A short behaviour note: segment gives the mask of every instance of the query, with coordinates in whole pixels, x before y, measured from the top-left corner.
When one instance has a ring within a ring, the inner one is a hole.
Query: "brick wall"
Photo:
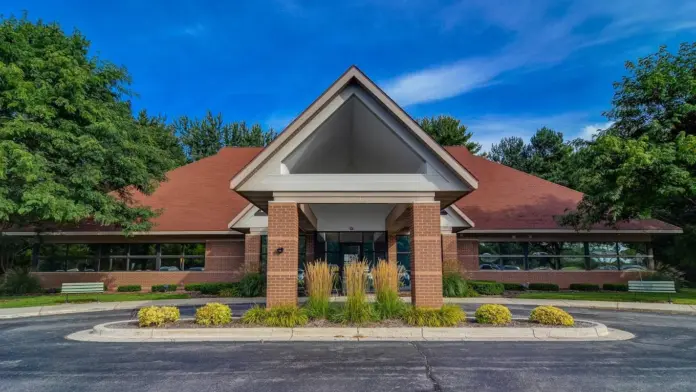
[[[387,254],[388,260],[397,260],[397,245],[396,236],[398,236],[394,233],[390,232],[387,235]]]
[[[267,307],[282,305],[297,305],[297,278],[299,243],[299,215],[297,204],[292,202],[270,202],[268,210],[268,233],[267,278]],[[276,253],[278,248],[283,248],[283,253]]]
[[[442,233],[441,236],[442,250],[443,270],[447,268],[447,272],[450,272],[450,269],[457,271],[459,271],[459,267],[457,247],[457,242],[456,233]]]
[[[184,284],[193,283],[222,282],[232,282],[239,281],[243,275],[241,268],[239,271],[219,272],[202,272],[198,271],[190,272],[183,271],[177,272],[126,272],[43,272],[33,273],[40,279],[42,287],[47,288],[59,288],[64,283],[99,282],[105,282],[110,291],[114,291],[118,286],[127,285],[141,285],[144,291],[150,291],[151,285],[166,284],[178,284],[181,288]]]
[[[259,272],[260,270],[261,254],[260,256],[261,248],[261,236],[257,234],[246,234],[244,244],[244,264],[245,272],[251,273],[254,272]]]
[[[409,208],[410,220],[411,252],[411,267],[412,303],[416,306],[433,308],[442,306],[442,253],[440,227],[440,206],[439,202],[415,203]]]
[[[457,257],[459,261],[460,273],[466,276],[467,272],[474,272],[479,271],[479,241],[475,240],[460,240],[457,241]]]
[[[492,280],[504,283],[555,283],[562,289],[567,289],[571,283],[588,283],[601,285],[605,283],[625,283],[631,280],[639,280],[641,275],[637,272],[629,271],[624,272],[618,271],[476,271],[467,273],[467,278],[474,280]]]

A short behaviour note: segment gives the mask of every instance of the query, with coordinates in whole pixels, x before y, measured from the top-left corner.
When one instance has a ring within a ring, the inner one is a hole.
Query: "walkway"
[[[42,316],[118,310],[131,310],[153,305],[164,306],[197,306],[212,302],[216,302],[228,304],[265,304],[265,297],[257,298],[207,298],[140,301],[76,304],[55,305],[49,306],[16,308],[0,309],[0,319],[7,319]],[[657,303],[623,302],[599,301],[565,300],[522,299],[498,297],[477,297],[475,298],[445,298],[445,303],[468,304],[478,304],[491,303],[509,305],[551,305],[561,307],[619,310],[626,310],[691,314],[696,315],[696,305],[688,305]],[[332,297],[332,301],[339,302],[344,301],[346,297]],[[402,299],[410,303],[410,298],[406,297]],[[302,303],[307,298],[299,298]]]

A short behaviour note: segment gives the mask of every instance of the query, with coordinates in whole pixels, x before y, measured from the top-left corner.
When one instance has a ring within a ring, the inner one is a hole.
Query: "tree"
[[[696,259],[692,250],[696,242],[696,43],[684,43],[674,55],[662,46],[658,52],[634,62],[625,63],[628,74],[622,81],[614,84],[615,92],[611,109],[604,114],[615,123],[579,152],[579,177],[582,189],[586,194],[576,210],[564,216],[560,222],[578,227],[588,227],[599,222],[611,224],[634,218],[656,218],[683,227],[685,234],[672,239],[662,240],[656,250],[656,256],[662,256],[671,263],[691,268],[691,278],[696,277]]]
[[[277,136],[273,129],[265,130],[258,124],[254,124],[249,128],[245,122],[234,122],[230,124],[226,124],[221,113],[214,115],[209,110],[205,117],[201,119],[184,116],[175,121],[173,125],[176,133],[180,135],[180,139],[189,162],[196,161],[215,154],[223,147],[227,146],[244,147],[262,147],[267,145]]]
[[[138,113],[136,122],[142,132],[146,132],[152,135],[154,144],[160,147],[174,163],[176,167],[186,164],[186,157],[179,139],[175,134],[174,127],[166,123],[166,118],[162,116],[149,117],[145,108]]]
[[[18,226],[31,226],[38,230],[56,225],[73,224],[88,220],[104,225],[115,225],[127,232],[149,229],[156,212],[148,207],[132,204],[132,195],[135,190],[149,195],[175,163],[156,141],[160,135],[155,127],[139,124],[134,118],[128,101],[130,77],[125,69],[88,55],[90,42],[77,31],[67,36],[57,24],[32,23],[25,18],[9,18],[0,22],[0,232]]]
[[[526,147],[522,138],[514,136],[501,139],[500,143],[492,145],[490,152],[486,154],[486,157],[491,160],[516,169],[522,171],[528,171],[528,159],[526,155]]]
[[[441,115],[436,117],[424,118],[418,120],[420,127],[434,139],[439,144],[445,146],[464,146],[473,154],[478,153],[481,148],[480,144],[470,140],[472,137],[472,133],[467,131],[467,127],[460,123],[460,120],[450,116]]]

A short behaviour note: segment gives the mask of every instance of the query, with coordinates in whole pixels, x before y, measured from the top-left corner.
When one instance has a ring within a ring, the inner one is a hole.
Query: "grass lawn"
[[[112,294],[94,295],[96,294],[73,294],[69,295],[69,303],[86,303],[99,301],[104,302],[138,301],[151,300],[174,299],[185,299],[190,298],[189,294],[181,293],[116,293]],[[65,295],[56,294],[50,295],[25,296],[5,297],[0,297],[0,308],[13,308],[37,306],[56,305],[65,303]]]
[[[548,299],[571,300],[608,301],[627,302],[668,302],[669,294],[651,293],[637,293],[637,294],[625,292],[562,292],[531,292],[519,294],[518,298],[529,299]],[[680,304],[696,305],[696,289],[683,289],[679,292],[671,295],[673,303]]]

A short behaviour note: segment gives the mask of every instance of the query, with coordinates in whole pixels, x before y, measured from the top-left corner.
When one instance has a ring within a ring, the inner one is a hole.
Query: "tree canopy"
[[[39,228],[46,224],[69,224],[91,219],[100,224],[121,226],[126,231],[150,228],[149,220],[157,213],[149,208],[131,204],[131,193],[136,190],[149,195],[176,163],[161,146],[174,141],[164,133],[159,120],[152,120],[144,112],[138,121],[134,118],[128,101],[130,77],[125,69],[88,55],[90,42],[78,31],[68,35],[56,24],[33,23],[24,18],[9,18],[0,22],[0,229],[5,230],[11,227],[33,225]]]
[[[460,123],[460,120],[450,116],[441,115],[436,117],[422,118],[418,120],[420,127],[434,139],[439,144],[445,146],[464,146],[473,154],[478,153],[481,149],[481,145],[471,140],[473,134],[468,131],[466,126]]]
[[[226,124],[221,113],[215,115],[209,110],[202,119],[183,116],[174,122],[175,132],[180,136],[188,161],[192,162],[215,154],[223,147],[229,146],[244,147],[264,147],[275,138],[276,134],[273,129],[264,130],[260,124],[254,124],[250,127],[244,122],[235,122]]]

